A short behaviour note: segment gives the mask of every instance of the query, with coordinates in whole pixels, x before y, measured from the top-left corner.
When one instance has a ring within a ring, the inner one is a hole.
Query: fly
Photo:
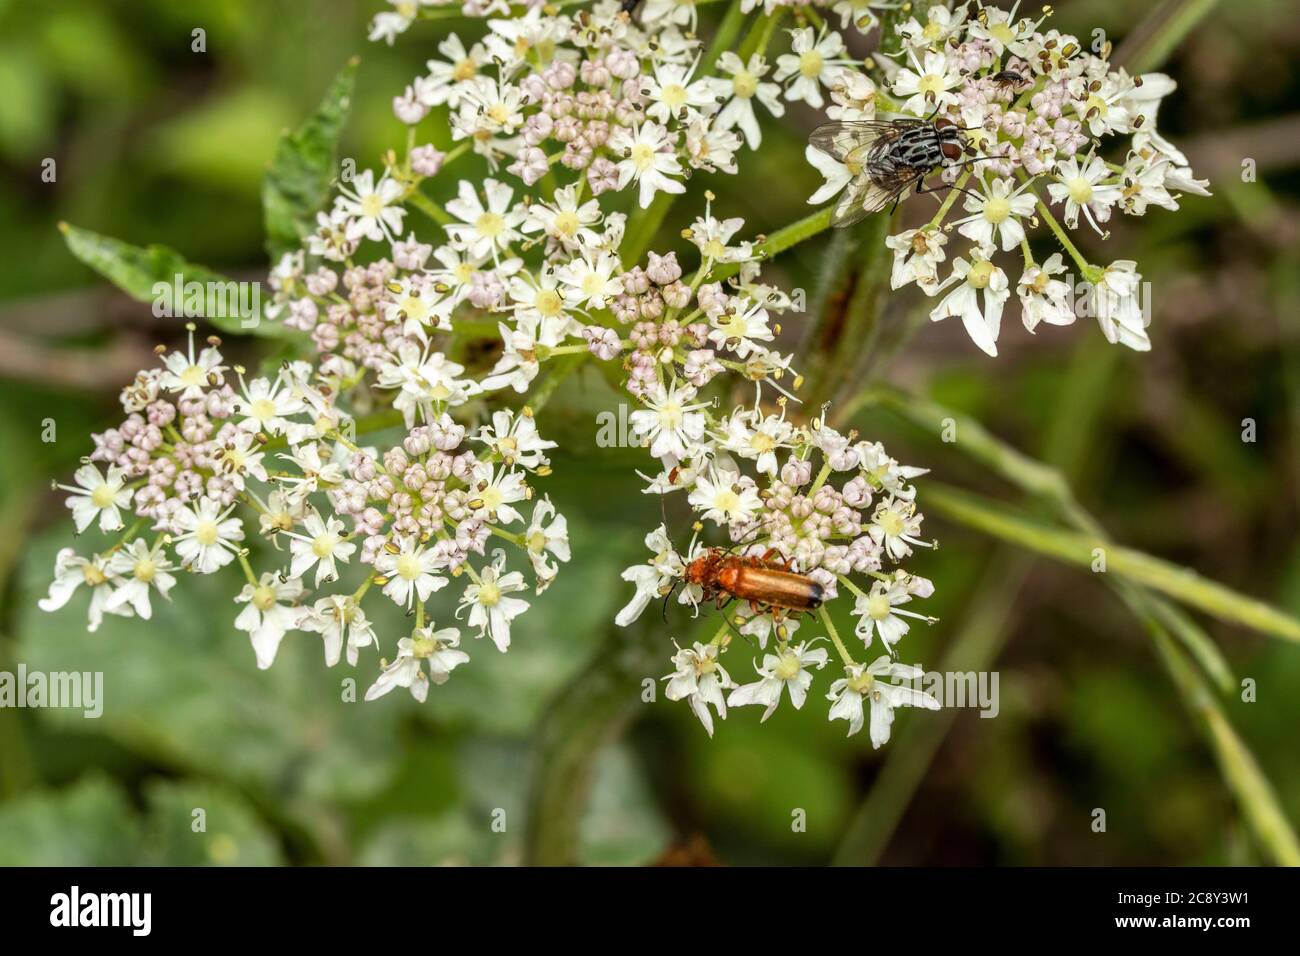
[[[1011,69],[1005,69],[993,75],[991,79],[993,84],[1003,91],[1014,94],[1030,86],[1030,79],[1018,71]]]
[[[949,119],[898,118],[884,121],[847,121],[824,124],[813,131],[810,137],[811,145],[847,166],[853,178],[834,209],[831,222],[836,227],[847,226],[891,204],[895,206],[913,190],[917,193],[936,191],[922,187],[925,177],[936,171],[962,165],[961,158],[971,147],[964,130]]]

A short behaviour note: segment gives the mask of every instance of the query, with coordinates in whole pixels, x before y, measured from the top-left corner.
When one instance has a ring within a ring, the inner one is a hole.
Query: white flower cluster
[[[459,649],[460,630],[425,623],[425,601],[456,577],[468,578],[455,613],[504,652],[511,642],[511,622],[530,606],[514,594],[527,588],[522,572],[506,570],[506,550],[486,551],[492,535],[520,549],[530,562],[537,594],[546,589],[569,554],[565,520],[545,498],[534,502],[529,477],[547,473],[547,448],[530,414],[499,410],[472,433],[449,415],[456,390],[425,392],[435,377],[427,354],[413,406],[424,419],[383,454],[350,441],[357,422],[334,402],[339,395],[357,391],[355,366],[337,356],[283,365],[274,376],[245,379],[243,369],[226,367],[215,337],[196,357],[192,331],[189,350],[164,356],[164,367],[143,371],[122,394],[125,421],[94,438],[96,448],[76,474],[68,502],[79,534],[96,521],[101,532],[123,532],[113,546],[88,558],[61,550],[44,610],[58,610],[83,583],[91,589],[89,628],[95,631],[105,613],[151,619],[153,591],[166,599],[179,569],[209,575],[238,560],[248,581],[233,599],[243,606],[233,625],[249,634],[259,668],[271,667],[285,634],[297,630],[321,635],[326,665],[357,664],[361,649],[380,643],[360,603],[371,586],[415,614],[416,624],[366,695],[369,700],[402,685],[419,699],[469,657]],[[280,567],[255,574],[244,544],[249,532],[240,509],[255,514],[259,531],[286,553]],[[359,587],[335,591],[341,574],[355,559],[367,572]],[[392,344],[400,353],[412,347],[397,325]],[[397,356],[388,356],[375,379],[382,386]],[[122,512],[129,509],[137,518],[127,529]],[[320,596],[307,603],[308,580]]]
[[[723,373],[778,387],[791,361],[768,347],[777,334],[769,315],[788,306],[789,298],[759,283],[755,247],[733,239],[742,221],[714,219],[708,203],[688,235],[700,252],[700,269],[685,277],[674,254],[627,252],[626,215],[605,206],[626,189],[645,207],[657,193],[681,193],[690,171],[734,171],[739,128],[758,143],[743,76],[695,78],[700,43],[672,22],[641,29],[610,1],[574,17],[542,11],[486,22],[487,36],[467,46],[453,34],[438,44],[441,56],[394,101],[395,114],[412,127],[405,154],[343,182],[303,247],[284,256],[269,276],[274,294],[263,316],[296,331],[313,360],[293,359],[257,377],[227,363],[217,338],[164,356],[163,367],[142,371],[121,396],[126,419],[96,438],[68,501],[79,534],[95,523],[114,538],[89,556],[61,551],[44,610],[60,609],[83,583],[91,590],[90,629],[107,614],[150,618],[154,592],[166,598],[180,570],[210,575],[237,561],[245,575],[233,624],[249,634],[258,666],[270,667],[287,633],[319,633],[327,665],[358,663],[365,648],[380,658],[368,699],[405,686],[418,699],[467,659],[457,627],[435,627],[427,604],[455,578],[464,582],[454,614],[474,633],[506,651],[514,623],[529,607],[525,574],[508,566],[513,553],[531,570],[533,593],[543,593],[569,555],[566,520],[533,486],[549,473],[548,450],[527,400],[544,365],[554,360],[622,362],[629,392],[648,406],[636,421],[663,462],[694,443],[696,392]],[[362,606],[366,597],[384,596],[415,618],[406,636],[378,634]],[[454,146],[446,153],[419,141],[417,126],[440,104],[450,109]],[[472,150],[495,170],[487,179],[447,181],[446,167]],[[284,555],[273,568],[253,569],[248,542],[259,533]],[[366,434],[401,427],[402,435],[384,450],[364,445]],[[412,228],[411,212],[429,216],[436,224],[427,238]],[[705,276],[721,263],[739,273],[726,286]],[[454,196],[440,206],[429,195],[431,184]]]
[[[1043,28],[1047,13],[1036,21],[980,3],[930,7],[924,24],[913,18],[895,28],[903,44],[902,63],[879,57],[888,79],[881,89],[854,64],[837,61],[829,78],[832,120],[859,121],[905,117],[949,120],[963,128],[979,158],[944,171],[952,189],[930,222],[887,239],[894,256],[893,288],[915,282],[928,296],[941,297],[931,313],[933,321],[958,316],[977,347],[995,356],[1004,307],[1013,292],[1008,275],[994,257],[1018,250],[1023,268],[1015,286],[1025,327],[1072,324],[1078,315],[1096,317],[1108,341],[1147,351],[1149,311],[1135,261],[1119,260],[1104,266],[1090,264],[1067,235],[1082,224],[1100,233],[1115,211],[1141,217],[1151,205],[1176,211],[1181,193],[1208,195],[1208,181],[1194,178],[1185,156],[1155,129],[1161,100],[1176,88],[1173,79],[1161,73],[1134,76],[1108,63],[1109,44],[1089,53],[1075,37]],[[818,204],[840,194],[859,173],[810,145],[806,155],[827,181],[808,201]],[[1060,252],[1036,262],[1026,239],[1026,228],[1035,226],[1044,219],[1079,272],[1072,283]],[[816,36],[810,27],[797,32],[796,44],[829,52],[844,46],[829,27]],[[1105,158],[1106,137],[1132,136],[1120,163]],[[947,247],[953,230],[970,242],[961,252]],[[818,106],[821,94],[811,90],[808,101]]]
[[[125,421],[96,438],[67,500],[76,526],[116,536],[89,556],[60,552],[45,609],[56,610],[87,584],[92,630],[109,614],[150,618],[154,592],[166,598],[180,570],[211,575],[238,561],[244,575],[233,623],[249,634],[258,666],[270,667],[287,633],[319,634],[328,666],[374,654],[378,672],[367,699],[405,686],[418,700],[468,659],[458,626],[435,626],[429,604],[456,579],[455,618],[505,652],[531,592],[541,595],[570,556],[566,520],[534,487],[551,470],[536,418],[564,374],[585,362],[607,362],[636,403],[631,428],[658,464],[645,491],[683,497],[721,542],[676,553],[663,527],[648,537],[653,559],[624,573],[637,592],[616,620],[625,625],[676,586],[684,603],[736,601],[711,643],[678,650],[667,696],[687,700],[708,731],[729,705],[801,703],[828,651],[794,639],[803,612],[817,612],[844,670],[829,689],[830,716],[860,730],[869,705],[872,744],[884,743],[896,706],[938,707],[934,699],[899,684],[920,672],[895,660],[895,646],[919,615],[905,606],[932,593],[931,583],[898,567],[923,541],[910,470],[854,434],[786,418],[798,377],[776,345],[789,296],[761,280],[765,244],[739,238],[743,220],[714,216],[710,192],[688,230],[691,272],[666,248],[648,251],[659,205],[684,192],[692,174],[736,173],[740,150],[761,145],[757,106],[777,116],[793,100],[824,106],[832,120],[870,119],[878,108],[921,116],[939,111],[972,128],[986,162],[958,171],[955,186],[977,179],[981,194],[952,192],[929,227],[893,237],[895,287],[914,281],[943,300],[933,317],[959,313],[979,344],[992,353],[1008,284],[991,255],[1020,246],[1027,264],[1020,286],[1027,324],[1064,322],[1059,256],[1034,264],[1021,222],[1046,217],[1092,284],[1121,295],[1122,308],[1099,317],[1110,338],[1144,346],[1132,263],[1098,269],[1081,260],[1047,205],[1065,202],[1067,227],[1176,202],[1175,191],[1200,189],[1179,153],[1154,131],[1155,104],[1172,85],[1160,77],[1127,78],[1065,38],[993,10],[939,9],[899,27],[909,65],[893,70],[890,100],[858,69],[830,15],[789,32],[789,50],[767,61],[771,31],[706,63],[691,2],[647,0],[635,19],[610,0],[568,15],[565,1],[517,13],[499,0],[468,0],[454,10],[484,17],[478,41],[446,34],[435,57],[392,103],[408,131],[406,150],[344,182],[302,246],[275,265],[267,317],[299,332],[304,354],[256,377],[226,363],[218,339],[167,355],[122,392]],[[738,687],[719,663],[735,632],[759,644],[758,680]],[[851,594],[857,639],[886,653],[859,664],[821,604]],[[374,20],[373,37],[387,39],[450,5],[407,0]],[[388,599],[415,619],[404,635],[379,634],[362,601]],[[1108,132],[1133,132],[1133,150],[1122,167],[1098,160],[1093,147]],[[840,29],[870,30],[876,21],[868,3],[814,3],[838,15]],[[740,572],[779,574],[806,599],[771,601]],[[972,251],[941,279],[948,225],[972,240]],[[444,153],[419,135],[435,109],[448,118],[453,143]],[[829,179],[817,202],[843,189],[852,171],[810,154]],[[246,544],[260,533],[284,556],[256,571]],[[486,178],[450,178],[448,169],[468,155],[489,166]],[[397,428],[401,434],[383,450],[365,444],[367,435]],[[944,217],[962,194],[970,215],[945,224]],[[412,213],[432,222],[417,232]]]
[[[700,531],[710,524],[726,532],[729,548],[710,547],[696,539],[685,557],[676,551],[663,525],[646,538],[652,559],[625,570],[623,577],[636,586],[634,598],[618,615],[618,624],[630,624],[654,599],[665,599],[679,588],[678,602],[696,607],[712,597],[720,608],[740,602],[709,643],[678,649],[665,693],[672,700],[685,700],[712,736],[714,711],[725,719],[728,706],[762,705],[766,721],[786,694],[794,708],[802,708],[815,671],[826,667],[830,655],[813,640],[794,641],[802,622],[797,614],[711,578],[709,568],[775,568],[801,577],[819,604],[836,600],[843,589],[853,601],[854,634],[869,649],[877,637],[883,653],[869,663],[860,663],[838,634],[823,604],[817,611],[843,667],[843,676],[831,684],[829,718],[847,720],[851,736],[864,726],[864,704],[870,707],[870,737],[875,748],[888,741],[894,709],[901,706],[940,707],[933,697],[888,679],[913,680],[923,671],[895,660],[897,644],[910,628],[910,620],[935,620],[906,606],[933,593],[933,583],[898,566],[917,547],[933,546],[920,537],[922,519],[910,480],[925,471],[899,464],[877,443],[863,441],[818,422],[798,427],[786,419],[783,400],[780,413],[766,414],[759,405],[735,411],[722,422],[708,422],[704,408],[680,403],[672,412],[682,452],[661,448],[674,461],[672,486],[657,481],[654,490],[685,488]],[[732,648],[733,633],[753,642],[764,652],[754,682],[738,685],[723,665],[721,656]]]

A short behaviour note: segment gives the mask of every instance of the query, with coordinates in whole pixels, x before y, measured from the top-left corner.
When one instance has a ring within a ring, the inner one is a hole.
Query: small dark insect
[[[620,7],[622,11],[631,15],[640,4],[641,0],[621,0]]]
[[[751,557],[735,554],[714,546],[690,561],[685,570],[685,581],[702,587],[704,600],[714,600],[720,609],[733,600],[748,601],[756,612],[773,611],[778,620],[790,612],[801,613],[815,610],[821,606],[824,595],[822,586],[809,577],[789,571],[784,559],[774,557],[776,551],[770,550],[761,557]]]
[[[925,177],[935,171],[965,164],[959,161],[971,146],[963,130],[947,118],[937,119],[898,118],[893,120],[832,122],[818,127],[810,136],[811,145],[847,166],[853,179],[842,195],[832,215],[832,226],[847,226],[874,212],[901,201],[912,189],[916,194],[938,190],[922,188]]]
[[[1026,88],[1030,83],[1029,78],[1016,70],[1006,69],[997,73],[991,78],[993,83],[1004,90],[1012,92],[1018,92]]]

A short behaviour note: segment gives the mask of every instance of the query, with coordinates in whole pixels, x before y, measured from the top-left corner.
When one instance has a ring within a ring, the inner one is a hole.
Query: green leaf
[[[76,785],[61,791],[34,791],[0,807],[0,866],[93,866],[124,865],[132,862],[139,845],[140,829],[125,795],[117,784],[98,776],[80,780]]]
[[[181,865],[266,866],[283,864],[282,856],[275,837],[242,796],[229,788],[193,781],[154,781],[145,790],[150,810],[146,828],[148,853],[152,862],[162,865]]]
[[[233,334],[248,334],[265,337],[282,337],[294,333],[283,324],[262,321],[259,285],[248,288],[206,267],[188,262],[179,253],[165,246],[153,245],[143,248],[61,222],[59,226],[69,249],[75,257],[101,274],[137,301],[152,303],[171,313],[205,319],[219,330]]]
[[[581,825],[580,861],[585,865],[602,866],[624,866],[647,865],[663,854],[668,845],[671,834],[660,812],[645,773],[627,747],[616,746],[603,751],[597,760],[589,809]]]
[[[300,631],[287,634],[272,669],[258,671],[247,635],[232,626],[239,607],[232,600],[240,585],[239,574],[184,575],[167,601],[154,596],[152,620],[107,616],[97,633],[87,633],[85,588],[57,613],[40,612],[35,601],[45,591],[57,548],[69,542],[62,534],[48,534],[27,543],[21,586],[14,604],[15,657],[34,671],[102,672],[102,717],[87,720],[80,709],[44,708],[36,717],[57,731],[106,735],[129,749],[176,770],[196,772],[236,784],[270,800],[307,825],[306,811],[341,800],[363,800],[384,788],[400,764],[400,743],[395,730],[402,711],[345,699],[343,680],[356,680],[363,692],[373,672],[324,666],[320,639]],[[269,566],[270,559],[256,551],[249,557],[255,567]],[[84,536],[77,543],[84,552],[87,546]],[[387,648],[396,636],[385,635]]]
[[[213,865],[275,865],[283,862],[275,838],[243,798],[227,788],[196,782],[151,781],[145,788],[149,813],[138,816],[121,785],[95,773],[62,790],[37,790],[0,807],[0,866]],[[197,833],[194,827],[196,809],[203,810],[203,827]]]
[[[268,251],[273,261],[298,246],[314,227],[314,216],[325,204],[334,174],[338,140],[349,111],[359,59],[354,56],[336,77],[321,104],[300,128],[282,135],[263,185],[263,202]]]

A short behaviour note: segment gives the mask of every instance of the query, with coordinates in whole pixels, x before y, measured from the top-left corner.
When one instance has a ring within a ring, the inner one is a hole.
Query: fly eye
[[[955,124],[952,120],[945,118],[939,118],[934,124],[936,129],[943,129],[955,126]]]
[[[961,159],[963,151],[961,145],[954,142],[944,142],[941,147],[944,157],[949,160],[954,161]]]

